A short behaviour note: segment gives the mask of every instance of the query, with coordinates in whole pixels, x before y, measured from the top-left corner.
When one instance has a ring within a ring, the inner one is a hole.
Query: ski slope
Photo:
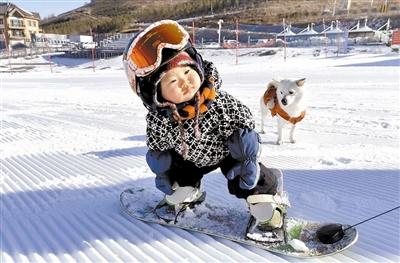
[[[1,226],[1,262],[262,262],[298,262],[302,260],[276,255],[262,250],[197,233],[134,221],[130,222],[119,213],[119,193],[133,184],[154,188],[154,176],[146,165],[145,120],[145,109],[129,88],[119,59],[96,61],[96,72],[89,68],[92,62],[51,58],[57,65],[50,70],[49,66],[39,66],[22,73],[4,73],[8,70],[7,61],[1,61]],[[259,100],[271,78],[306,78],[309,106],[306,117],[296,130],[297,144],[286,143],[279,146],[274,143],[277,137],[275,120],[271,119],[266,124],[267,133],[262,135],[262,157],[268,166],[282,168],[285,178],[285,187],[289,194],[292,205],[289,215],[308,219],[353,224],[399,205],[400,201],[399,145],[400,133],[399,55],[384,47],[358,47],[348,54],[337,56],[330,52],[314,58],[312,49],[289,49],[285,62],[280,49],[275,56],[260,57],[255,55],[256,50],[240,50],[239,65],[235,65],[234,51],[222,50],[203,50],[204,58],[215,62],[223,79],[223,88],[249,106],[254,115],[259,131],[260,119]],[[306,262],[400,262],[400,219],[398,210],[358,226],[359,242],[344,253]],[[216,198],[237,200],[228,194],[225,180],[220,171],[214,171],[204,178],[204,189]],[[41,62],[48,58],[38,57],[25,62]],[[23,58],[13,62],[24,62]]]

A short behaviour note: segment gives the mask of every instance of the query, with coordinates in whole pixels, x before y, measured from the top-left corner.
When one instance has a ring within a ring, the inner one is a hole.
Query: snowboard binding
[[[191,209],[200,204],[204,201],[206,196],[206,192],[202,192],[199,188],[195,188],[190,186],[182,187],[178,186],[174,187],[175,191],[172,195],[166,195],[163,200],[161,200],[155,208],[155,214],[161,219],[167,223],[171,223],[176,224],[178,220],[179,216],[181,216],[186,209]]]
[[[272,195],[264,194],[260,194],[247,197],[247,201],[250,212],[250,218],[246,230],[246,238],[259,242],[276,243],[286,242],[285,222],[286,212],[289,203],[286,195],[282,196],[281,194]]]
[[[287,193],[283,191],[283,182],[282,173],[276,169],[267,169],[276,177],[277,183],[277,190],[276,194],[257,194],[248,196],[246,200],[250,211],[250,218],[247,225],[246,232],[246,238],[259,242],[268,243],[276,243],[287,242],[285,227],[285,220],[287,209],[290,205]]]

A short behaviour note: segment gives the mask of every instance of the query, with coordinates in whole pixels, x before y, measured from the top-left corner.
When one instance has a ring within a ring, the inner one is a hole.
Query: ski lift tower
[[[286,62],[286,52],[288,37],[292,37],[296,35],[291,29],[291,24],[287,25],[284,18],[283,19],[283,24],[282,22],[283,29],[280,33],[275,36],[280,37],[284,38],[283,39],[284,49],[284,59]]]
[[[221,31],[222,23],[224,22],[221,18],[218,22],[218,27],[219,25],[218,32],[218,46],[221,47]]]

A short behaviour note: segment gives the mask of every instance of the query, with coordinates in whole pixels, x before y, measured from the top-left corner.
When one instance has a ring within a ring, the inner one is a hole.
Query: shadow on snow
[[[127,169],[138,171],[134,161],[130,162],[130,156],[140,156],[144,159],[146,147],[140,147],[100,152],[96,152],[75,156],[68,162],[62,159],[71,156],[61,155],[56,158],[40,155],[34,161],[40,163],[46,166],[30,173],[30,181],[35,173],[43,174],[42,169],[48,172],[48,182],[42,180],[44,186],[39,190],[27,190],[21,178],[26,175],[26,171],[20,165],[6,171],[5,185],[18,185],[13,192],[2,194],[1,204],[2,214],[1,240],[3,252],[13,257],[19,254],[30,255],[36,253],[42,256],[52,253],[58,256],[68,253],[74,257],[80,255],[91,247],[104,251],[96,242],[111,240],[128,242],[140,246],[144,243],[151,246],[160,241],[177,240],[171,237],[183,236],[189,240],[200,234],[187,232],[183,235],[182,230],[162,227],[137,221],[130,222],[119,213],[119,193],[130,186],[154,187],[154,177],[150,173],[139,179],[134,179],[125,173]],[[288,191],[292,206],[289,211],[289,215],[319,221],[326,221],[353,224],[398,205],[400,192],[399,170],[284,170],[286,191]],[[354,249],[361,248],[377,254],[386,253],[394,257],[398,254],[399,212],[397,211],[359,226],[360,238]],[[211,189],[218,195],[229,197],[224,176],[218,171],[204,177],[204,190]],[[50,163],[51,158],[60,160],[57,164]],[[67,183],[74,180],[88,183]],[[51,186],[51,180],[56,180],[55,184]],[[92,158],[91,153],[100,158]],[[113,159],[109,157],[121,157]]]

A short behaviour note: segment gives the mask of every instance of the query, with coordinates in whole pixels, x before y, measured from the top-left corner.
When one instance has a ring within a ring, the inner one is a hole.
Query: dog
[[[295,128],[298,122],[304,119],[306,113],[305,90],[304,83],[305,85],[305,78],[296,80],[287,79],[277,80],[273,80],[267,84],[267,89],[260,100],[261,114],[261,133],[264,133],[264,121],[270,112],[272,117],[277,115],[278,133],[278,137],[276,143],[279,145],[283,144],[282,132],[284,126],[291,125],[290,136],[290,142],[295,144],[294,134]]]

